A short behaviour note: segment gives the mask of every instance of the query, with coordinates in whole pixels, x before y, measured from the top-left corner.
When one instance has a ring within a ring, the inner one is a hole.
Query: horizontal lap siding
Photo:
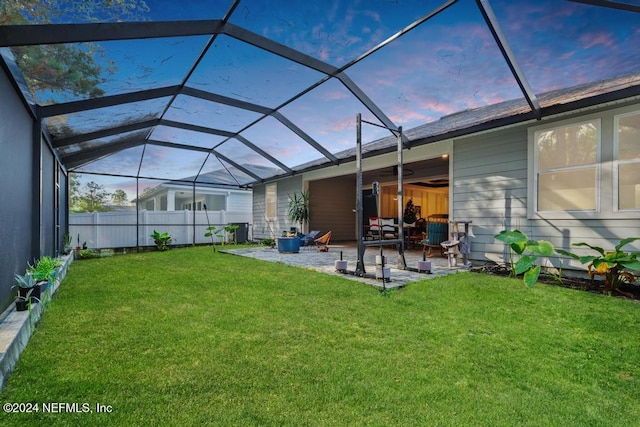
[[[253,235],[254,239],[259,240],[266,238],[272,237],[267,226],[265,215],[266,210],[265,189],[265,185],[261,184],[253,186]]]
[[[615,214],[608,214],[614,218],[596,219],[527,219],[528,185],[527,168],[527,126],[522,126],[454,141],[453,176],[451,180],[451,192],[455,220],[473,220],[473,233],[470,259],[476,262],[494,261],[503,262],[508,256],[505,245],[495,240],[494,235],[505,229],[520,229],[532,239],[549,241],[557,248],[564,248],[580,254],[596,254],[591,250],[571,246],[575,243],[585,241],[591,244],[609,250],[622,239],[628,237],[640,237],[640,218],[615,218]],[[562,267],[567,268],[584,268],[576,261],[563,260]],[[629,250],[640,250],[640,243],[636,242],[626,247]],[[559,259],[555,256],[550,258],[553,265],[559,266]],[[605,183],[600,190],[605,192],[608,187]]]
[[[473,220],[473,233],[470,259],[477,262],[501,259],[503,245],[497,245],[493,236],[503,229],[520,227],[526,223],[527,195],[527,136],[526,129],[515,128],[454,141],[453,172],[450,189],[453,200],[453,217],[458,221]]]
[[[277,181],[277,217],[275,221],[267,221],[266,214],[266,185],[262,184],[253,186],[253,238],[257,240],[269,238],[279,237],[283,231],[288,231],[290,227],[295,226],[299,227],[299,224],[291,224],[287,216],[289,201],[289,195],[298,192],[302,191],[302,180],[301,176],[297,176]]]

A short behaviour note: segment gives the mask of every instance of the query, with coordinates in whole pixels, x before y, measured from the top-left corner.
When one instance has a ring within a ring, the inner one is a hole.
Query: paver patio
[[[272,262],[279,262],[289,265],[312,269],[324,273],[338,275],[382,288],[382,281],[374,278],[376,269],[375,262],[375,256],[380,254],[380,249],[376,247],[366,247],[364,259],[366,277],[355,276],[353,273],[356,268],[357,256],[356,242],[348,242],[331,246],[328,252],[318,252],[312,247],[300,248],[300,253],[281,253],[275,248],[264,247],[237,249],[224,249],[223,252]],[[386,287],[390,288],[401,287],[411,282],[432,278],[449,274],[468,271],[467,267],[461,266],[461,259],[458,267],[449,267],[447,260],[439,254],[425,258],[432,263],[431,274],[411,270],[417,269],[418,261],[423,259],[422,251],[414,249],[405,250],[405,259],[408,270],[397,269],[398,251],[390,246],[383,248],[383,253],[387,258],[387,267],[390,267],[391,275],[391,281],[386,283]],[[335,261],[342,257],[346,261],[348,274],[337,272],[335,268]]]

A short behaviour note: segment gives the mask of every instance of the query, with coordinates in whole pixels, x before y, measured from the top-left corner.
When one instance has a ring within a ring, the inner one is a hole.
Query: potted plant
[[[307,191],[302,191],[289,196],[289,206],[287,215],[291,222],[300,224],[300,231],[304,229],[304,224],[310,220],[310,210],[309,206],[310,196]]]
[[[303,191],[289,195],[289,205],[287,215],[289,220],[295,224],[300,223],[300,230],[303,230],[305,223],[309,221],[310,217],[310,213],[309,204],[310,196],[307,191]],[[295,227],[292,227],[292,231],[283,233],[283,236],[277,239],[277,244],[279,252],[292,253],[298,253],[302,240],[301,242],[300,236],[296,232]]]
[[[15,274],[16,284],[13,286],[18,288],[18,292],[16,298],[16,307],[17,311],[25,311],[31,303],[35,303],[39,301],[41,296],[41,288],[39,283],[32,274],[28,273],[24,275]]]
[[[44,256],[37,260],[34,265],[28,264],[27,273],[33,277],[36,283],[43,284],[45,288],[55,280],[56,272],[61,263],[60,259]]]
[[[71,243],[72,240],[70,235],[68,232],[64,234],[63,239],[63,253],[67,255],[72,252],[70,251],[72,250]]]

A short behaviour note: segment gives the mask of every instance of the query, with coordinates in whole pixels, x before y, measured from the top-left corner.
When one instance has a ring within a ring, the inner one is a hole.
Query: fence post
[[[99,212],[94,212],[94,231],[93,236],[94,248],[100,248],[99,241],[98,242],[99,235],[99,231],[100,221]]]
[[[185,244],[188,244],[190,241],[193,246],[195,243],[195,222],[192,221],[193,217],[189,215],[189,211],[185,210],[184,209],[184,213],[186,232],[186,239]]]

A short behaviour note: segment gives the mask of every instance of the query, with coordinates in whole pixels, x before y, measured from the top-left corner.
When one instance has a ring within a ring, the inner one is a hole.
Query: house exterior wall
[[[583,113],[536,122],[465,138],[454,141],[451,187],[451,196],[453,200],[453,220],[473,220],[473,232],[475,236],[471,238],[471,260],[476,263],[491,261],[502,262],[509,259],[506,246],[495,240],[494,235],[505,229],[519,229],[531,238],[548,240],[557,248],[562,248],[584,254],[596,254],[590,250],[571,247],[574,243],[586,241],[590,244],[610,250],[623,238],[640,236],[640,211],[616,212],[613,208],[612,190],[613,186],[610,168],[612,154],[613,116],[628,109],[640,111],[640,104],[628,107],[602,108]],[[531,210],[532,185],[534,185],[531,140],[532,129],[551,127],[559,123],[571,123],[581,121],[584,117],[601,119],[602,123],[602,156],[599,169],[599,212],[592,214],[577,213],[547,214],[537,214]],[[552,257],[544,264],[579,269],[585,268],[577,261]],[[637,242],[625,248],[631,250],[638,250]]]
[[[527,223],[527,134],[526,127],[508,129],[454,141],[454,153],[452,160],[453,175],[450,180],[450,196],[453,200],[453,210],[449,220],[464,221],[473,221],[472,228],[475,237],[471,238],[471,249],[470,260],[479,262],[491,260],[502,261],[503,245],[492,237],[505,228],[511,229],[516,228],[523,230]]]
[[[41,199],[42,205],[42,214],[40,227],[41,253],[52,255],[57,255],[56,251],[57,247],[55,239],[56,217],[55,194],[55,179],[56,167],[54,155],[43,140],[42,145],[42,195]]]
[[[226,210],[230,211],[245,212],[252,212],[252,191],[236,192],[231,192],[227,198],[227,203]]]
[[[27,264],[37,254],[32,244],[39,231],[33,229],[34,217],[37,213],[32,210],[34,200],[33,175],[38,172],[35,168],[37,163],[33,161],[34,150],[33,133],[34,129],[32,119],[17,96],[4,71],[0,69],[0,137],[0,152],[6,155],[0,156],[0,169],[3,175],[3,181],[0,187],[0,240],[2,244],[0,248],[0,313],[13,303],[14,273],[24,274]]]
[[[277,187],[276,218],[270,220],[266,216],[266,193],[264,184],[254,186],[253,191],[253,235],[254,239],[259,240],[269,238],[279,237],[283,231],[287,231],[294,226],[299,228],[299,224],[293,224],[288,220],[287,215],[289,200],[289,195],[303,190],[303,183],[301,175],[276,181],[275,182]]]

